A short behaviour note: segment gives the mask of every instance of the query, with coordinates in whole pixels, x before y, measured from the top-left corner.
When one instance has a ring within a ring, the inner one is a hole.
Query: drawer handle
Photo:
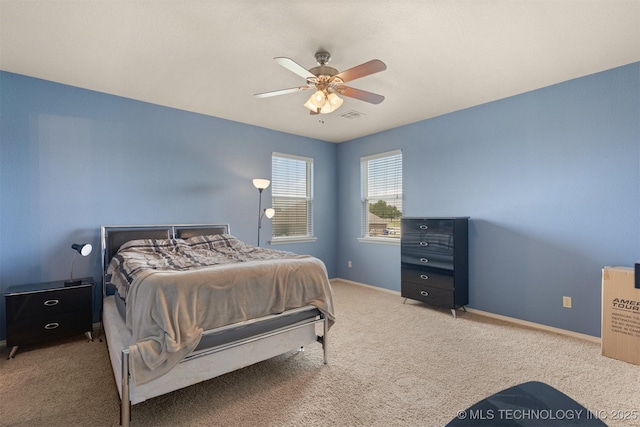
[[[53,322],[55,323],[50,323],[45,325],[44,328],[45,329],[50,330],[55,329],[60,326],[59,323],[57,323]]]
[[[424,263],[426,263],[430,261],[426,258],[421,258],[420,261]]]
[[[429,276],[424,274],[420,275],[420,278],[424,280],[428,280],[429,278]]]
[[[424,241],[421,241],[420,244],[420,246],[428,246],[429,243]]]
[[[422,291],[419,293],[423,296],[428,296],[429,294],[428,292],[423,290],[424,291]]]
[[[59,302],[59,300],[48,300],[44,302],[45,307],[46,306],[54,306],[58,304]]]
[[[425,230],[429,228],[427,225],[420,225],[419,228]]]

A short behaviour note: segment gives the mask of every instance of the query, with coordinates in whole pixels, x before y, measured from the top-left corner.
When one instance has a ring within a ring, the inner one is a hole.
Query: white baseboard
[[[601,343],[601,338],[589,335],[541,324],[492,313],[467,307],[466,310],[473,313],[501,320],[512,323],[537,329],[552,332],[563,335],[588,341],[599,344]]]
[[[467,311],[480,315],[493,318],[520,325],[556,333],[563,335],[588,341],[599,344],[601,343],[601,338],[562,329],[536,323],[510,317],[466,307]],[[384,288],[374,286],[358,282],[340,278],[333,278],[329,280],[332,282],[339,281],[345,283],[364,287],[383,292],[385,292],[400,296],[400,292]],[[6,341],[2,340],[0,343],[0,348],[6,348]],[[99,325],[99,323],[94,323],[94,331]]]
[[[392,290],[375,286],[370,285],[359,282],[349,280],[340,278],[332,278],[334,279],[330,279],[330,282],[338,281],[343,282],[349,284],[365,287],[375,290],[390,293],[399,296],[401,295],[399,291]]]
[[[600,344],[602,338],[554,327],[497,314],[476,309],[467,307],[464,308],[469,312],[519,325],[530,327],[536,329],[547,331]],[[394,294],[400,296],[400,292],[384,288],[382,288],[358,282],[340,278],[333,278],[330,282],[338,281],[349,284],[366,287],[371,289]]]

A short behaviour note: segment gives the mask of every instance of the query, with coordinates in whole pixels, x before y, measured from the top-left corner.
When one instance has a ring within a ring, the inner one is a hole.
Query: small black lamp
[[[75,251],[72,260],[70,271],[70,279],[64,282],[64,286],[76,286],[81,284],[81,280],[73,280],[73,265],[77,254],[80,253],[84,257],[88,256],[92,251],[92,245],[87,243],[83,244],[72,244],[71,247]]]

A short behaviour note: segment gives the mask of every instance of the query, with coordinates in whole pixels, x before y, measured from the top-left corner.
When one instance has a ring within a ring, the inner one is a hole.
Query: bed
[[[103,308],[102,319],[111,363],[121,401],[120,424],[127,427],[131,419],[131,405],[192,385],[317,342],[322,344],[324,363],[328,364],[328,332],[334,320],[332,294],[324,263],[313,257],[260,248],[241,242],[231,235],[229,225],[192,225],[106,226],[101,227],[103,290]]]

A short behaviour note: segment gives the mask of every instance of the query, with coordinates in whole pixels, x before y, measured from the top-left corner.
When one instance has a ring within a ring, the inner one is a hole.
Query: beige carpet
[[[611,426],[640,426],[640,413],[635,420],[620,421],[612,419],[618,410],[640,411],[640,367],[601,356],[599,344],[513,325],[471,313],[461,313],[455,320],[448,310],[436,310],[414,302],[402,303],[403,299],[394,294],[338,281],[334,283],[337,321],[331,332],[331,365],[323,366],[321,346],[313,345],[303,353],[290,353],[221,377],[133,406],[132,426],[442,426],[462,410],[489,395],[519,383],[534,380],[549,383],[591,410],[607,416],[606,423]],[[7,361],[5,348],[0,361],[0,426],[112,426],[118,424],[119,401],[104,341],[86,342],[82,336],[58,342],[19,350],[15,359]]]

